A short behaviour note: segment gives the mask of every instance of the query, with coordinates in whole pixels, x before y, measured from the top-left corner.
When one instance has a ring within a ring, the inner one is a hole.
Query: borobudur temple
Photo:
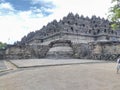
[[[21,40],[13,45],[11,45],[5,49],[3,57],[5,59],[22,59],[27,58],[25,59],[34,58],[58,58],[56,59],[63,58],[75,58],[90,59],[109,60],[115,60],[119,55],[120,57],[120,30],[112,30],[110,21],[100,17],[92,16],[91,18],[82,16],[77,15],[79,14],[74,15],[73,13],[69,13],[66,17],[63,17],[63,19],[59,21],[54,20],[41,28],[41,29],[34,32],[30,32],[27,36],[24,36]]]

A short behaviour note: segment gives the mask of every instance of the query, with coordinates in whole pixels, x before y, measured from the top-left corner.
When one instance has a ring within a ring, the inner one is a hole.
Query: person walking
[[[119,73],[120,65],[120,58],[118,58],[117,61],[117,73]]]

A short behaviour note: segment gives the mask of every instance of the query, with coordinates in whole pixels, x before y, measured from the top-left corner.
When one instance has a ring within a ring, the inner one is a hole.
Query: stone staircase
[[[54,44],[52,48],[50,48],[45,58],[53,59],[51,58],[56,59],[62,59],[60,58],[65,59],[67,59],[72,58],[73,54],[73,50],[72,49],[69,45],[70,44],[64,44],[66,43],[62,44],[64,43],[58,43],[60,44],[57,43],[55,44]]]

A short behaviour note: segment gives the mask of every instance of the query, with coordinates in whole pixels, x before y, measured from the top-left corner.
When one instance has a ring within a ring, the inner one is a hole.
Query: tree
[[[112,22],[113,22],[111,26],[112,26],[113,30],[114,29],[120,28],[120,0],[112,0],[113,7],[110,8],[109,13],[110,13],[108,17],[109,17]]]
[[[5,48],[7,44],[5,43],[0,42],[0,49],[5,49]]]

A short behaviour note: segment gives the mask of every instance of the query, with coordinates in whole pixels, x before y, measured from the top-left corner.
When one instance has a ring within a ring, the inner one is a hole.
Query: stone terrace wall
[[[72,49],[73,47],[74,54],[74,58],[87,59],[103,60],[116,61],[117,59],[120,55],[120,44],[118,41],[117,43],[111,42],[103,42],[99,43],[91,43],[87,44],[83,43],[79,44],[73,44]]]
[[[50,49],[49,45],[35,45],[30,47],[34,48],[33,49],[34,53],[34,57],[37,58],[44,58],[49,50]]]
[[[33,46],[27,45],[24,45],[20,46],[13,46],[8,48],[5,52],[5,59],[22,59],[37,58],[41,58],[45,56],[49,49],[49,46],[34,45]]]
[[[85,59],[89,59],[91,55],[91,46],[90,48],[89,44],[81,43],[79,44],[73,44],[72,46],[74,54],[74,58],[80,58]]]
[[[32,54],[33,52],[32,48],[31,48],[28,46],[12,46],[8,48],[7,48],[5,52],[5,58],[8,59],[21,59],[26,58],[24,59],[32,58]]]
[[[117,59],[120,55],[120,42],[100,42],[102,43],[97,43],[91,46],[93,46],[92,55],[91,59],[92,58],[93,59],[106,60],[112,60],[116,61]]]
[[[111,42],[100,42],[84,43],[71,43],[70,46],[72,48],[73,52],[72,56],[74,57],[72,58],[88,59],[106,60],[112,60],[116,61],[116,60],[120,55],[120,42],[115,42],[109,41]],[[21,59],[38,58],[45,58],[47,54],[51,47],[50,45],[26,45],[22,46],[12,46],[5,50],[7,51],[0,52],[0,59]],[[53,44],[56,45],[58,44]]]

